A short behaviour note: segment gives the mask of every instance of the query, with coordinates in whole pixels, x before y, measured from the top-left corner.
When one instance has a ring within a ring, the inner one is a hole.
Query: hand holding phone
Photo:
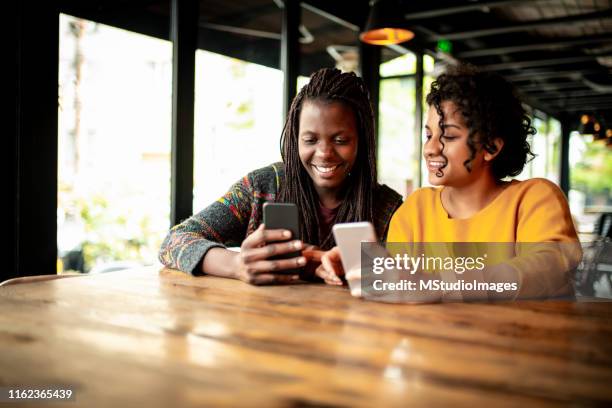
[[[297,208],[294,204],[274,203],[264,203],[263,212],[264,223],[243,241],[240,252],[236,259],[237,278],[246,282],[257,285],[283,283],[289,283],[299,280],[299,274],[301,269],[308,261],[300,254],[305,245],[299,239],[299,224]]]
[[[370,222],[356,222],[354,223],[343,223],[334,225],[332,229],[337,246],[330,254],[337,258],[339,253],[340,261],[344,270],[346,280],[353,296],[361,296],[361,260],[362,242],[377,242],[376,233],[373,226]],[[333,261],[333,259],[328,260]]]
[[[254,285],[279,284],[292,283],[299,280],[299,269],[306,264],[306,259],[297,252],[298,256],[285,259],[270,259],[276,255],[283,255],[301,250],[304,246],[300,240],[291,240],[292,236],[290,230],[279,229],[269,230],[265,229],[262,223],[256,230],[243,241],[239,254],[236,254],[234,268],[236,274],[235,278]]]
[[[300,234],[298,210],[296,205],[292,203],[272,203],[268,202],[263,204],[263,221],[266,230],[290,230],[292,239],[300,239]],[[285,259],[298,257],[301,253],[298,251],[279,254],[268,259]]]

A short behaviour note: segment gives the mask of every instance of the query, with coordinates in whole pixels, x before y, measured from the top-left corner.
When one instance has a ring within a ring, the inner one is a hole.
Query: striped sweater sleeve
[[[183,271],[195,275],[201,275],[201,262],[208,250],[215,247],[240,246],[241,242],[245,238],[252,210],[253,196],[253,181],[250,174],[234,184],[225,195],[198,213],[172,228],[163,241],[159,254],[159,260],[164,266]]]

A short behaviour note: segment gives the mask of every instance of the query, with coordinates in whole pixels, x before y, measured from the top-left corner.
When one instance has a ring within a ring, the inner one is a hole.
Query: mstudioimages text
[[[487,253],[480,257],[457,257],[425,256],[425,253],[418,256],[410,256],[406,254],[402,255],[398,254],[393,257],[376,257],[372,259],[372,272],[376,274],[382,274],[385,270],[408,271],[413,275],[418,271],[453,271],[458,274],[462,274],[466,271],[477,270],[481,270],[485,268],[485,261]]]
[[[494,291],[500,293],[507,291],[518,291],[518,284],[514,282],[479,282],[475,280],[471,281],[466,281],[462,279],[451,282],[447,282],[437,279],[421,279],[417,281],[406,280],[402,280],[394,282],[386,282],[380,279],[373,281],[372,288],[377,291],[455,291]]]

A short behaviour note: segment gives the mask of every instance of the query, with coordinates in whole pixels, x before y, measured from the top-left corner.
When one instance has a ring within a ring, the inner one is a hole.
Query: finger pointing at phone
[[[341,276],[344,276],[344,271],[342,266],[340,252],[338,247],[335,247],[330,250],[325,252],[321,257],[321,264],[315,271],[316,275],[323,279],[327,284],[336,285],[342,285]]]

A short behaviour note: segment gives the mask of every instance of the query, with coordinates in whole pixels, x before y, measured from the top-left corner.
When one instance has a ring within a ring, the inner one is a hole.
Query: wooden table
[[[395,305],[369,302],[350,297],[347,289],[319,284],[267,287],[253,287],[238,281],[208,277],[194,278],[175,272],[149,268],[68,279],[0,287],[0,385],[30,386],[67,383],[76,389],[76,402],[64,402],[64,406],[110,407],[249,406],[440,406],[444,407],[598,405],[612,405],[612,304],[558,301],[482,304]]]

